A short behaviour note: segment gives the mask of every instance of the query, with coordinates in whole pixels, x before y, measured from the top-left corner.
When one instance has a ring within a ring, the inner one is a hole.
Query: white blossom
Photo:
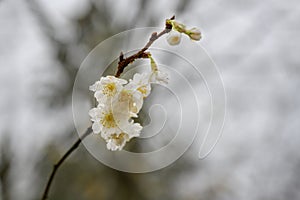
[[[126,133],[122,133],[118,135],[116,134],[112,135],[107,141],[107,145],[106,145],[108,150],[116,151],[117,150],[122,150],[126,143],[127,142],[129,141],[129,138],[127,134]]]
[[[122,133],[118,135],[116,134],[112,135],[106,142],[107,142],[107,149],[114,151],[118,150],[122,150],[126,143],[127,142],[129,142],[131,138],[130,137],[129,135],[125,133]]]
[[[143,74],[136,73],[134,76],[125,87],[126,88],[130,90],[132,90],[140,92],[143,96],[144,98],[148,96],[150,94],[151,90],[150,81],[149,83],[150,78],[150,74],[146,73],[141,73]]]
[[[125,85],[125,89],[121,90],[118,96],[114,101],[118,101],[113,104],[116,104],[115,108],[118,109],[127,109],[130,115],[130,117],[138,117],[137,115],[141,108],[142,108],[143,102],[143,94],[137,90],[127,89]]]
[[[114,115],[111,109],[109,107],[107,110],[106,106],[99,106],[95,108],[92,108],[89,112],[89,113],[91,117],[91,121],[93,122],[92,126],[93,132],[97,134],[101,133],[101,135],[103,138],[107,138],[109,135],[114,134],[119,134],[121,131],[118,126],[117,122],[115,120],[116,117]]]
[[[91,115],[91,120],[93,123],[92,128],[94,133],[98,134],[101,133],[101,136],[107,141],[113,137],[113,136],[117,136],[122,133],[126,133],[127,134],[129,139],[133,137],[138,137],[140,134],[141,129],[142,131],[142,126],[138,123],[134,123],[134,121],[130,119],[129,115],[126,111],[126,108],[122,109],[123,108],[119,108],[113,109],[113,107],[109,105],[102,106],[102,105],[95,108],[92,108],[89,112],[90,117]]]
[[[126,84],[127,82],[126,80],[114,77],[115,76],[108,76],[106,77],[101,77],[100,81],[98,81],[89,88],[91,91],[95,92],[94,95],[94,96],[100,104],[101,103],[106,100],[113,97],[115,95],[122,89],[122,85]]]

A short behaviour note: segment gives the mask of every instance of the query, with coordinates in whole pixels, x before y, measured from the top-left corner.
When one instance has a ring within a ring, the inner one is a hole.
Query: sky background
[[[52,143],[56,144],[59,152],[64,152],[75,139],[70,92],[75,75],[81,63],[92,48],[105,39],[122,31],[134,28],[152,26],[163,26],[163,20],[175,14],[179,21],[199,27],[204,35],[201,44],[208,52],[220,70],[226,90],[227,100],[227,116],[222,137],[212,154],[204,160],[193,160],[194,170],[190,173],[182,171],[172,183],[173,190],[167,191],[182,199],[300,199],[300,155],[298,149],[300,142],[300,97],[298,93],[300,86],[300,62],[299,58],[300,46],[300,4],[298,0],[285,1],[276,0],[258,1],[247,0],[179,1],[155,0],[147,2],[135,0],[105,1],[69,0],[63,1],[55,0],[51,1],[41,0],[33,1],[1,0],[0,5],[0,111],[0,143],[2,152],[10,152],[11,168],[8,177],[10,199],[37,199],[42,188],[33,186],[45,183],[45,177],[36,174],[36,164],[45,154],[45,148]],[[97,10],[94,21],[84,20],[93,9]],[[46,177],[56,156],[46,167]],[[159,172],[152,177],[157,177]]]

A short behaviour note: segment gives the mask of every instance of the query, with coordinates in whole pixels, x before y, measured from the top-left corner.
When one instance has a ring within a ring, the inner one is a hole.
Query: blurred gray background
[[[200,161],[184,156],[170,166],[162,170],[145,174],[128,174],[110,169],[98,162],[81,146],[64,164],[58,173],[51,190],[49,199],[174,199],[206,200],[213,199],[292,199],[300,199],[300,156],[298,148],[300,144],[300,96],[298,92],[300,85],[300,62],[299,58],[300,46],[300,3],[296,0],[285,1],[227,0],[200,1],[194,0],[121,0],[117,1],[61,0],[48,1],[44,0],[1,0],[0,5],[0,110],[0,200],[22,200],[39,199],[53,164],[77,138],[73,123],[71,103],[72,88],[76,73],[81,63],[91,49],[105,39],[122,31],[137,27],[154,26],[163,27],[163,21],[175,13],[179,21],[199,27],[205,36],[201,42],[219,67],[225,84],[228,101],[227,108],[227,118],[222,137],[212,154],[204,160]]]

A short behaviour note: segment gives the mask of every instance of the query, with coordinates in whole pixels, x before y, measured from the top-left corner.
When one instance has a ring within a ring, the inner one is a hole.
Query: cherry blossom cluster
[[[114,76],[101,77],[100,80],[91,85],[89,89],[94,92],[94,96],[97,102],[97,106],[89,111],[92,123],[92,129],[95,134],[101,134],[101,136],[106,142],[107,149],[114,151],[117,150],[122,150],[126,143],[135,137],[139,136],[143,127],[138,123],[134,123],[134,118],[137,118],[139,112],[142,107],[144,99],[151,93],[151,83],[166,84],[168,83],[168,74],[157,69],[157,67],[153,59],[151,58],[151,66],[152,70],[151,73],[138,73],[134,74],[133,78],[128,81]]]

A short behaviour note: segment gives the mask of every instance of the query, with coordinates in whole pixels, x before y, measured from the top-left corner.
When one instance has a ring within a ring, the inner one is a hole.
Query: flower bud
[[[179,32],[182,33],[186,32],[186,26],[183,24],[176,21],[173,21],[172,24],[174,29]]]
[[[152,71],[157,71],[158,69],[157,65],[153,58],[151,56],[150,58],[150,62]]]
[[[189,30],[188,29],[187,33],[190,38],[190,39],[198,41],[201,39],[201,34],[200,30],[196,28],[193,28]]]
[[[180,43],[181,39],[181,33],[175,31],[171,31],[171,33],[170,31],[167,37],[167,41],[170,45],[175,46],[173,45],[178,45]]]

